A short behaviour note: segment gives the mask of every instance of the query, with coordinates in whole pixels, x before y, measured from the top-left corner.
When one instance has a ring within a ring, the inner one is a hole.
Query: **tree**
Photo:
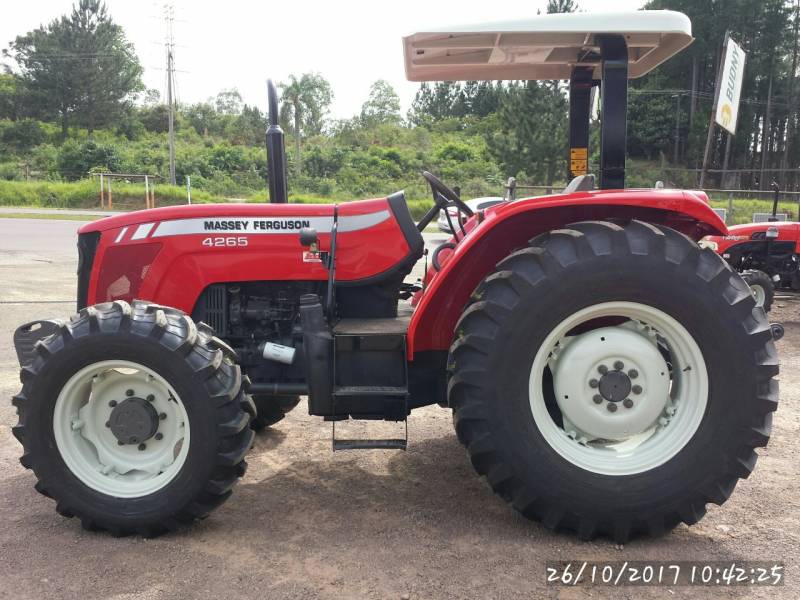
[[[381,79],[375,82],[371,85],[368,98],[362,106],[360,117],[363,125],[369,127],[378,124],[387,123],[398,124],[401,122],[400,109],[400,99],[393,87],[386,81]]]
[[[23,91],[20,80],[10,73],[8,74],[0,74],[0,119],[6,119],[15,120],[21,117],[23,106]]]
[[[124,110],[134,92],[142,89],[141,78],[142,70],[132,45],[127,41],[123,29],[109,18],[104,2],[98,0],[79,0],[70,14],[15,39],[9,53],[21,68],[23,81],[30,93],[34,107],[42,117],[59,116],[62,128],[62,137],[66,138],[70,120],[73,116],[92,133],[96,127],[109,123]]]
[[[219,116],[216,111],[214,106],[209,102],[203,102],[184,107],[182,107],[181,111],[195,130],[204,137],[210,134],[219,134]]]
[[[58,168],[60,173],[66,180],[73,181],[86,177],[91,169],[100,169],[104,171],[118,171],[120,162],[116,147],[98,144],[92,140],[81,143],[70,140],[62,145],[58,159]]]
[[[229,128],[229,137],[233,143],[247,145],[255,146],[263,144],[266,128],[267,130],[267,119],[258,107],[245,104]]]
[[[286,129],[291,132],[294,137],[295,147],[295,174],[300,177],[302,165],[301,158],[301,140],[302,136],[316,135],[322,132],[325,117],[332,101],[333,95],[329,82],[320,75],[313,73],[306,73],[297,78],[291,74],[288,82],[283,82],[278,85],[281,90],[281,113],[280,117]]]
[[[416,125],[431,121],[437,121],[455,116],[454,111],[454,106],[458,100],[461,90],[460,83],[445,81],[441,81],[430,84],[423,82],[416,94],[409,112],[409,121]]]
[[[502,100],[497,115],[497,129],[487,140],[490,150],[504,171],[509,175],[526,174],[549,185],[553,184],[558,170],[565,171],[567,147],[567,114],[568,104],[566,96],[557,82],[544,82],[528,81],[522,84],[510,85]]]
[[[221,114],[228,115],[237,115],[241,113],[243,101],[240,92],[235,88],[224,90],[218,93],[215,100],[216,111]]]

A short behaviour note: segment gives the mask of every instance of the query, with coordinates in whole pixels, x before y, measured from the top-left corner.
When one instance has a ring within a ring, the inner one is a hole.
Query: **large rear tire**
[[[207,326],[196,325],[182,312],[161,306],[118,301],[85,308],[55,334],[37,343],[38,356],[21,370],[22,390],[13,400],[20,419],[13,431],[25,450],[20,462],[38,476],[37,491],[55,500],[57,511],[64,516],[79,518],[84,529],[107,530],[116,535],[137,534],[152,536],[204,517],[230,497],[232,487],[245,472],[244,457],[255,435],[247,425],[255,409],[242,387],[242,377],[232,350],[212,336]]]
[[[704,516],[706,503],[723,504],[739,479],[750,475],[757,458],[754,448],[766,445],[778,396],[778,362],[769,325],[743,280],[712,251],[700,249],[692,240],[671,229],[633,221],[622,226],[606,222],[578,223],[533,239],[529,247],[506,257],[477,289],[458,324],[449,359],[451,374],[448,391],[457,433],[477,471],[486,477],[493,490],[527,517],[542,522],[547,528],[572,530],[585,540],[603,534],[622,542],[641,532],[659,536],[682,521],[691,525]]]

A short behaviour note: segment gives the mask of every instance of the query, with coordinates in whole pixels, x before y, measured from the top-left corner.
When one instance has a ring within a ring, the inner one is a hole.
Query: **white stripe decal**
[[[322,233],[329,232],[333,224],[333,217],[305,216],[285,216],[239,217],[215,217],[172,220],[160,222],[151,237],[216,233],[237,233],[263,235],[268,234],[283,234],[296,232],[305,227],[313,228]],[[338,232],[350,232],[368,228],[383,222],[391,216],[388,210],[360,215],[338,217]]]
[[[145,223],[140,225],[139,225],[134,233],[131,237],[131,240],[137,240],[146,238],[155,225],[154,223]]]
[[[127,226],[123,227],[115,240],[115,244],[120,242],[124,237],[127,232],[128,228]]]

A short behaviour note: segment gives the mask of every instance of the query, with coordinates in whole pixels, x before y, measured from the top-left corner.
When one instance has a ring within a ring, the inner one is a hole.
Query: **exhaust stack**
[[[267,163],[269,187],[269,197],[271,203],[288,203],[285,148],[284,141],[284,134],[278,123],[279,116],[277,91],[273,81],[267,79],[268,97],[269,126],[266,132]]]

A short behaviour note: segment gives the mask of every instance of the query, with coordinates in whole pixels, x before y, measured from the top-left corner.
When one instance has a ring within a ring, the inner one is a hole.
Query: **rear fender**
[[[673,190],[618,190],[566,194],[521,200],[493,207],[487,210],[484,218],[457,247],[439,272],[432,276],[413,314],[408,331],[408,346],[409,360],[417,352],[449,349],[456,323],[475,288],[488,275],[498,262],[539,234],[581,221],[618,219],[623,220],[635,219],[668,226],[698,240],[707,235],[726,235],[726,225],[712,210],[704,193]]]

